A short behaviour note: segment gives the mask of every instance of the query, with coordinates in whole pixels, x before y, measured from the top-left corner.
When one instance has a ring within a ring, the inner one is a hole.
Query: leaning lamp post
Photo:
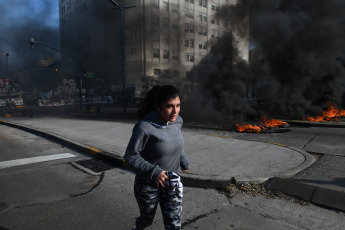
[[[121,74],[122,86],[123,106],[123,111],[125,115],[126,113],[126,103],[127,97],[125,97],[126,79],[126,57],[125,46],[126,48],[125,39],[125,19],[124,10],[135,7],[137,6],[120,6],[116,1],[112,0],[107,0],[109,1],[115,6],[115,10],[120,10],[120,30],[121,50]]]
[[[78,79],[80,88],[79,89],[79,94],[80,110],[82,110],[82,102],[81,98],[82,94],[82,86],[81,79],[82,73],[80,64],[76,58],[64,52],[49,45],[45,44],[41,42],[35,41],[35,39],[31,37],[29,40],[30,49],[34,49],[34,45],[36,44],[44,46],[56,51],[62,54],[63,55],[67,56],[74,60],[77,65],[78,71]]]

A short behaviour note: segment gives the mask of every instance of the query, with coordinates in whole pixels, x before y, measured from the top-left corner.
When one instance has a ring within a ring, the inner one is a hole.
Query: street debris
[[[233,198],[235,195],[242,194],[248,194],[254,197],[261,195],[269,199],[282,199],[295,203],[302,205],[306,205],[309,203],[308,202],[298,198],[284,194],[284,193],[274,190],[269,190],[265,188],[265,184],[232,184],[230,185],[225,187],[221,189],[220,188],[220,192],[226,194],[229,198]]]

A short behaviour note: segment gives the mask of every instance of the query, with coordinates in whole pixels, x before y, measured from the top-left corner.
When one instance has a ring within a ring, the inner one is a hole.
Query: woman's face
[[[156,105],[156,109],[158,113],[163,120],[167,122],[174,122],[176,119],[180,111],[180,98],[178,97],[170,99],[169,99],[162,103],[161,106]]]

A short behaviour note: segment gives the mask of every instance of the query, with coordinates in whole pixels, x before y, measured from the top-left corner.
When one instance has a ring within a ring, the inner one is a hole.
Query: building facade
[[[122,6],[136,6],[124,10],[125,19],[124,23],[125,33],[124,43],[120,38],[120,13],[108,0],[59,0],[60,6],[60,19],[61,49],[74,57],[62,56],[62,74],[68,75],[89,73],[93,73],[93,79],[88,82],[89,86],[94,85],[104,85],[114,91],[121,91],[124,81],[121,72],[122,61],[121,44],[125,46],[125,79],[126,87],[133,89],[135,97],[143,97],[149,88],[158,84],[174,84],[186,95],[196,87],[199,71],[208,71],[213,68],[211,50],[213,45],[225,34],[232,33],[239,50],[241,58],[248,61],[249,36],[242,37],[236,36],[236,30],[228,18],[220,16],[219,11],[225,7],[236,4],[237,0],[137,0],[115,1]],[[211,64],[205,68],[195,68],[202,62]]]

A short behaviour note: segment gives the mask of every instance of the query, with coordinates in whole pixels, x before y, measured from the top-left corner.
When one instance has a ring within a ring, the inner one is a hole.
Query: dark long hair
[[[164,101],[178,97],[181,99],[181,94],[179,90],[173,86],[169,85],[165,85],[161,86],[154,86],[146,95],[143,101],[139,106],[138,112],[139,120],[141,120],[150,112],[155,110],[156,109],[156,105],[161,106]]]

